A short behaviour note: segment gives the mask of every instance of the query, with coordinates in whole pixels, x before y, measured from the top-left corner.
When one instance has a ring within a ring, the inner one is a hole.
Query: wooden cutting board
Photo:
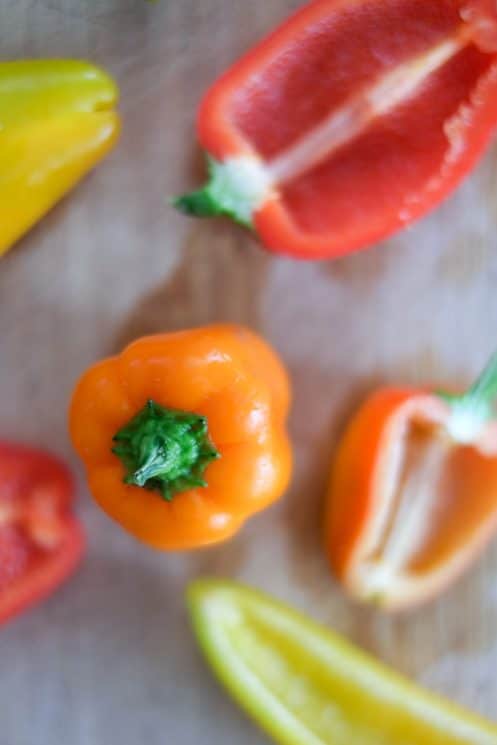
[[[89,548],[85,564],[74,580],[43,606],[0,631],[0,716],[2,745],[136,745],[139,741],[152,745],[258,745],[267,741],[217,687],[192,642],[182,601],[186,581],[203,573],[240,578],[299,606],[401,671],[497,720],[497,544],[490,548],[475,568],[441,599],[411,615],[391,619],[348,602],[328,573],[318,537],[321,505],[331,453],[348,415],[372,386],[385,381],[465,384],[475,375],[497,344],[497,148],[450,201],[413,229],[366,252],[331,263],[307,264],[267,257],[244,231],[221,222],[193,223],[172,212],[166,197],[200,182],[202,162],[194,140],[194,112],[203,90],[234,59],[299,4],[296,0],[162,0],[154,6],[140,0],[4,0],[0,5],[1,57],[84,57],[105,65],[120,81],[124,130],[119,147],[105,163],[0,262],[0,436],[28,441],[54,449],[77,467],[66,433],[66,406],[75,378],[95,358],[114,352],[140,334],[221,320],[247,323],[268,336],[288,363],[296,389],[291,427],[296,453],[296,474],[287,499],[254,520],[228,545],[197,553],[160,556],[134,543],[94,507],[80,478],[80,509],[88,530]]]

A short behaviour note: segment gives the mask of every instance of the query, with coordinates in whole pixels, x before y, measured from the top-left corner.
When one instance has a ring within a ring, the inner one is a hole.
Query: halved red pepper
[[[306,5],[230,69],[210,90],[201,105],[198,121],[199,139],[209,155],[210,181],[204,189],[176,199],[175,205],[183,212],[198,216],[226,215],[256,231],[267,249],[303,258],[334,257],[368,245],[391,234],[428,212],[454,189],[483,153],[497,124],[497,10],[494,0],[316,0]]]
[[[497,353],[478,380],[465,394],[457,396],[409,388],[384,388],[371,395],[351,421],[339,446],[333,468],[327,503],[326,528],[326,550],[334,571],[351,595],[361,600],[372,602],[387,610],[403,609],[426,601],[448,586],[477,556],[497,530],[497,421],[494,404],[497,393]]]
[[[85,542],[82,527],[70,510],[74,489],[72,478],[67,468],[51,454],[24,446],[0,442],[0,624],[51,594],[74,570],[82,557]]]

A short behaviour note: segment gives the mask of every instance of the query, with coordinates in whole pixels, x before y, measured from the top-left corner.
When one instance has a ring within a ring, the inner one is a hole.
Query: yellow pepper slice
[[[113,109],[117,100],[117,86],[106,73],[89,63],[73,60],[24,60],[0,63],[0,256],[37,221],[109,151],[117,139],[119,128],[119,117]]]
[[[204,653],[218,676],[241,706],[278,742],[286,745],[497,745],[497,726],[417,686],[367,655],[339,636],[269,597],[241,585],[217,580],[200,580],[189,586],[188,597],[194,629]]]

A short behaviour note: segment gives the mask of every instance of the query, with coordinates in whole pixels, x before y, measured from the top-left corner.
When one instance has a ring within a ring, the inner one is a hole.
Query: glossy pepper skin
[[[117,99],[117,86],[106,73],[91,64],[74,60],[22,60],[0,63],[0,256],[27,231],[109,151],[116,141],[119,130],[119,118],[113,108]]]
[[[85,466],[91,492],[104,511],[140,540],[162,550],[188,549],[221,541],[236,533],[250,515],[259,511],[281,496],[288,483],[291,470],[291,453],[285,427],[290,395],[287,374],[273,350],[255,333],[238,326],[216,325],[198,329],[146,337],[134,342],[118,356],[99,362],[85,373],[75,388],[70,411],[70,430],[73,443]]]
[[[494,357],[482,375],[466,394],[454,396],[419,389],[394,387],[381,389],[370,396],[352,419],[339,446],[334,462],[328,495],[325,525],[326,550],[335,573],[352,596],[387,610],[401,610],[425,602],[439,593],[458,577],[478,555],[497,530],[497,424],[492,403],[497,393],[497,357]]]
[[[84,552],[85,540],[81,525],[71,512],[74,488],[71,475],[65,465],[49,453],[19,444],[0,442],[0,625],[52,594],[62,582],[66,581],[78,565]]]
[[[188,602],[195,634],[204,653],[217,676],[234,698],[274,741],[283,745],[494,745],[497,741],[497,726],[415,685],[326,628],[268,596],[242,585],[220,580],[198,580],[188,588]]]
[[[430,211],[455,188],[483,153],[497,126],[497,9],[491,0],[316,0],[302,8],[245,56],[215,83],[201,103],[198,119],[198,136],[209,157],[210,181],[204,189],[176,199],[175,205],[185,213],[198,216],[226,215],[255,230],[263,244],[272,251],[306,259],[335,257],[367,246],[394,233]]]

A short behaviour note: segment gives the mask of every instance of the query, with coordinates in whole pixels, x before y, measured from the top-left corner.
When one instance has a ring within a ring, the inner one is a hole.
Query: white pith
[[[224,209],[234,214],[240,221],[250,224],[253,215],[268,198],[273,187],[268,170],[260,160],[254,156],[243,155],[228,158],[222,163],[215,162],[212,166],[212,181],[210,189],[212,196],[218,204],[222,205]]]
[[[24,534],[39,548],[46,550],[50,550],[58,546],[61,540],[61,526],[53,514],[47,514],[45,520],[40,519],[40,516],[34,519],[30,520],[29,509],[25,510],[22,506],[14,502],[7,501],[0,503],[0,529],[4,528],[14,528],[19,530]]]
[[[486,416],[477,408],[465,405],[463,401],[459,407],[457,404],[452,407],[451,414],[446,424],[447,431],[452,440],[460,444],[470,444],[475,442],[480,435],[486,424]]]

